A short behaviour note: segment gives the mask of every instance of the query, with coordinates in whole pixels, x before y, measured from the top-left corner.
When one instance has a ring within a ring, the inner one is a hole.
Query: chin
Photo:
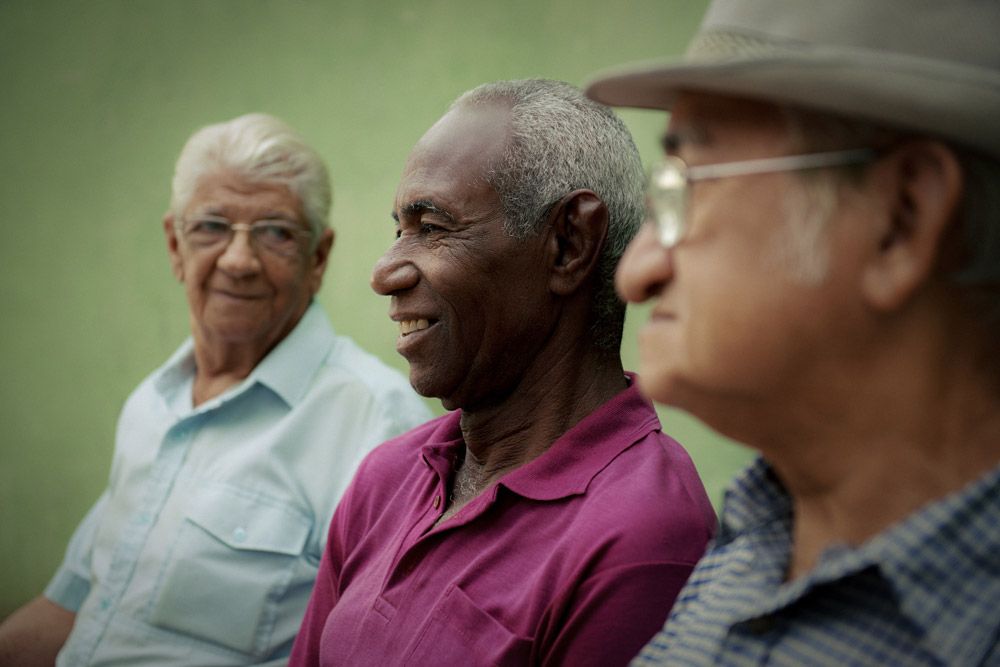
[[[645,370],[640,367],[638,378],[638,384],[640,392],[648,398],[657,402],[665,404],[671,404],[671,397],[670,384],[665,378],[659,377],[657,373]]]
[[[441,393],[436,386],[438,383],[435,378],[422,373],[411,364],[410,366],[409,379],[411,387],[420,395],[426,398],[441,398]]]
[[[411,365],[409,376],[410,384],[414,391],[425,398],[436,399],[440,401],[445,410],[451,411],[462,407],[464,403],[458,392],[459,383],[449,383],[443,378],[431,375],[426,375],[414,370]]]

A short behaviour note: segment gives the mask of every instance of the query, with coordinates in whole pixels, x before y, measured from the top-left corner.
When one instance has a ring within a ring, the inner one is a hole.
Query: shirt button
[[[243,543],[247,538],[247,534],[246,530],[242,527],[238,527],[233,530],[232,535],[233,540],[237,543]]]
[[[433,502],[433,508],[437,510],[440,506],[441,502],[440,496],[435,496]]]
[[[103,598],[100,602],[100,606],[101,610],[106,610],[111,606],[111,602],[109,598]]]

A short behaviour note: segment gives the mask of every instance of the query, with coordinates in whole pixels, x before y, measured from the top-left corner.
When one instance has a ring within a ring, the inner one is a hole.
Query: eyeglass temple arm
[[[702,180],[785,171],[793,171],[864,163],[873,160],[878,154],[876,150],[871,148],[855,149],[756,159],[734,162],[688,167],[685,173],[686,178],[689,182]]]

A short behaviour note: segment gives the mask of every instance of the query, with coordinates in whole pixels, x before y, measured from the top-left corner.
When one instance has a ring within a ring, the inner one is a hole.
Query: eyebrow
[[[454,222],[455,218],[451,213],[439,207],[429,200],[418,200],[401,206],[398,214],[395,210],[391,214],[393,219],[398,223],[399,221],[400,213],[405,216],[411,216],[426,212],[434,213]]]
[[[297,222],[297,217],[293,214],[291,215],[284,211],[272,209],[265,211],[263,214],[254,218],[255,221],[266,220],[279,220],[287,222]],[[198,216],[219,218],[224,220],[231,221],[230,217],[224,209],[216,206],[211,206],[196,214]]]

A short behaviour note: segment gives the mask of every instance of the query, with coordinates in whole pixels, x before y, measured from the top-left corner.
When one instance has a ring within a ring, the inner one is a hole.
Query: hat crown
[[[1000,0],[713,0],[683,60],[644,64],[606,73],[588,85],[588,95],[607,104],[670,109],[681,90],[758,99],[865,121],[912,133],[933,136],[1000,158]]]
[[[786,43],[793,48],[840,49],[863,49],[1000,70],[1000,0],[715,0],[708,9],[699,32],[705,35],[716,32],[740,33],[751,37]],[[697,59],[696,47],[689,55]]]

